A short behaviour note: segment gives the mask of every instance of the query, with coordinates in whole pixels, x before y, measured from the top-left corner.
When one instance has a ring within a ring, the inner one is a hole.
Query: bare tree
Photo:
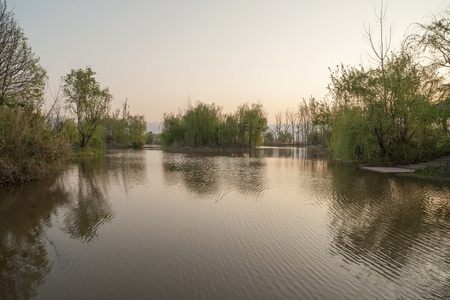
[[[7,9],[6,0],[0,0],[0,106],[7,105],[11,106],[18,105],[23,105],[31,101],[41,101],[45,85],[46,72],[39,64],[39,58],[35,56],[28,44],[22,29],[20,28],[11,11]]]
[[[298,105],[297,108],[297,112],[295,112],[295,122],[296,134],[295,139],[297,142],[297,144],[301,144],[301,137],[302,121],[302,117],[300,109],[300,105]]]
[[[295,112],[292,110],[287,109],[286,112],[286,120],[288,124],[292,134],[292,137],[294,140],[295,143],[295,132],[296,116]]]
[[[280,111],[275,114],[275,139],[276,139],[278,143],[279,141],[282,125],[282,117],[283,115],[281,111]]]
[[[309,142],[308,135],[310,126],[309,121],[309,113],[308,104],[305,98],[303,98],[301,103],[298,104],[299,123],[301,123],[301,128],[302,128],[301,132],[302,140],[303,144],[307,144]]]
[[[285,145],[288,141],[289,136],[288,134],[290,130],[290,124],[288,116],[289,112],[288,108],[285,112],[284,117],[285,115],[285,120],[283,126],[283,138]]]
[[[379,12],[374,9],[376,18],[379,28],[378,37],[374,34],[370,25],[367,27],[364,26],[365,30],[365,36],[366,40],[370,46],[373,54],[368,54],[371,59],[376,62],[380,64],[382,71],[385,67],[385,62],[390,50],[391,44],[391,34],[392,30],[390,26],[389,33],[386,33],[386,28],[385,28],[387,8],[384,7],[383,1],[382,0]],[[375,40],[378,39],[378,42]]]
[[[392,29],[390,26],[388,34],[386,31],[386,19],[387,7],[385,8],[382,0],[378,14],[375,8],[374,11],[379,30],[378,37],[374,35],[372,30],[369,24],[368,28],[365,27],[366,39],[370,46],[373,54],[368,54],[371,59],[375,62],[379,64],[381,70],[382,88],[381,94],[385,107],[388,100],[388,92],[386,80],[386,64],[391,46],[391,41]]]

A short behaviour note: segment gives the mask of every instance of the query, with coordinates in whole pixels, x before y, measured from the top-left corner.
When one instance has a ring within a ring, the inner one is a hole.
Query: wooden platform
[[[408,173],[415,172],[415,170],[413,169],[402,168],[394,167],[361,167],[361,169],[387,174],[388,173]]]

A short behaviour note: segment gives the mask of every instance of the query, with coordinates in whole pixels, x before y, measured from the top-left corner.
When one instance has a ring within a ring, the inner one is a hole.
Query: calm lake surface
[[[221,154],[168,153],[160,150],[115,151],[106,156],[82,159],[57,177],[0,191],[0,299],[432,299],[450,299],[450,183],[373,173],[330,161],[316,150],[267,148],[253,153]]]

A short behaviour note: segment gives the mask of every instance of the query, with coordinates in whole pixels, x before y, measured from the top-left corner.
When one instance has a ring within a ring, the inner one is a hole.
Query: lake
[[[159,150],[116,150],[105,156],[80,159],[54,178],[0,190],[0,299],[450,299],[450,183],[400,176],[373,173],[330,160],[320,149],[265,148],[257,151],[234,153],[172,153]]]

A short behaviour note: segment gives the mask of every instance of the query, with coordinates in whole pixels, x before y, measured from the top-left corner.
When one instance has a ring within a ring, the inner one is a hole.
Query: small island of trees
[[[245,103],[238,107],[235,113],[229,114],[223,114],[221,107],[214,104],[209,105],[198,101],[195,105],[189,105],[185,112],[180,112],[176,115],[172,113],[165,115],[162,125],[163,131],[160,136],[161,141],[164,147],[219,147],[226,148],[241,147],[246,147],[250,148],[262,145],[263,141],[262,135],[267,129],[267,114],[260,103],[255,103],[251,104]]]

